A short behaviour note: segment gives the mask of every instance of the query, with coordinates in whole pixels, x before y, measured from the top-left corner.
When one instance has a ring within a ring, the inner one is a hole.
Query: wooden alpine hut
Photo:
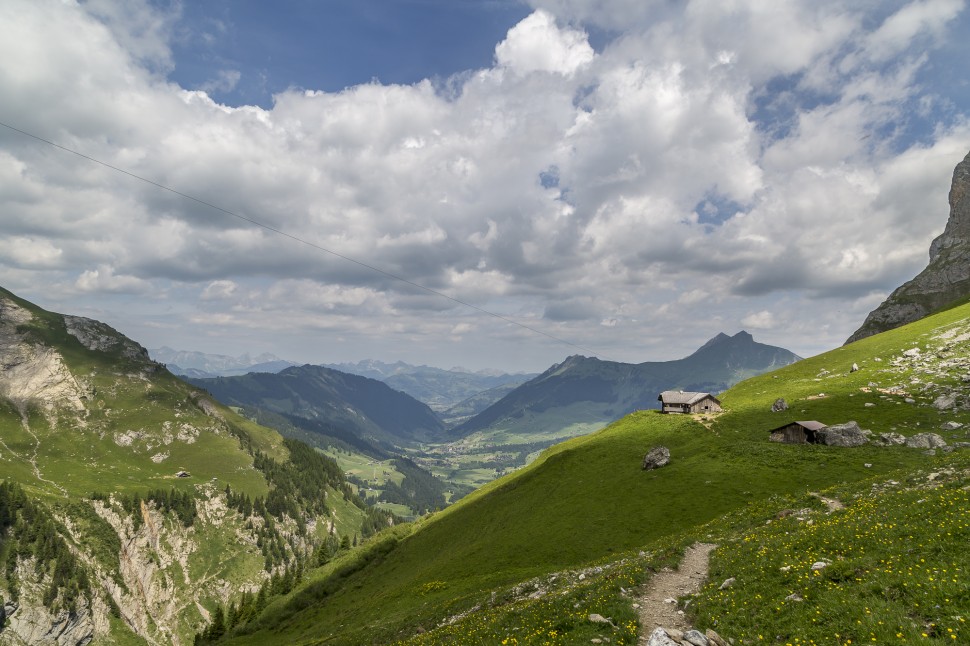
[[[702,413],[721,412],[722,408],[719,400],[709,393],[677,391],[663,391],[658,398],[661,403],[661,413]]]
[[[822,429],[826,428],[826,425],[816,421],[795,421],[771,430],[769,438],[772,441],[791,444],[818,443],[817,432]]]

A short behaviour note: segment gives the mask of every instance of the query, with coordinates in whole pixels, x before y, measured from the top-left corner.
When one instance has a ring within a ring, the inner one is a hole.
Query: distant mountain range
[[[444,425],[440,418],[425,404],[375,379],[350,374],[322,366],[305,365],[289,367],[278,373],[252,373],[240,376],[207,378],[185,378],[189,383],[205,389],[224,404],[255,409],[264,409],[273,413],[325,423],[380,444],[395,446],[443,439]]]
[[[525,436],[556,432],[568,417],[569,424],[604,425],[638,409],[657,408],[657,395],[664,390],[679,389],[718,393],[745,379],[796,362],[801,358],[786,349],[755,342],[749,333],[742,331],[733,336],[718,334],[690,356],[672,361],[629,364],[578,356],[572,356],[509,393],[497,402],[455,428],[452,435],[459,437],[482,431],[501,432],[507,436]]]
[[[427,404],[435,411],[444,412],[470,398],[482,396],[486,391],[505,386],[523,384],[537,374],[509,374],[492,370],[472,372],[462,368],[441,369],[424,365],[416,366],[401,362],[390,364],[372,360],[353,363],[325,364],[330,368],[379,380]]]
[[[282,359],[269,353],[265,353],[252,357],[247,353],[236,357],[192,351],[175,350],[168,347],[147,350],[150,357],[157,362],[165,364],[169,371],[176,375],[203,378],[222,376],[234,376],[257,372],[275,373],[297,364]]]

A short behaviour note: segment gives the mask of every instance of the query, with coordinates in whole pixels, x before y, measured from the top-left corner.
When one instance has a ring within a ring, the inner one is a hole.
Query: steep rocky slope
[[[950,214],[944,232],[932,242],[929,253],[930,259],[928,266],[916,277],[898,288],[876,309],[869,314],[860,328],[845,343],[850,343],[883,331],[889,330],[917,320],[951,303],[970,296],[970,152],[966,157],[955,168],[949,196]]]
[[[389,518],[386,514],[373,516],[350,492],[336,463],[235,415],[154,363],[142,347],[100,322],[48,312],[0,289],[0,609],[0,644],[58,644],[117,643],[184,644],[232,603],[239,607],[244,596],[292,585],[297,570],[329,536],[352,536]]]

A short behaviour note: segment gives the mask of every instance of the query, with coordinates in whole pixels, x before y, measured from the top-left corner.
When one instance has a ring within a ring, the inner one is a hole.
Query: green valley
[[[410,526],[387,532],[369,547],[311,576],[309,582],[235,635],[232,643],[387,643],[411,638],[432,644],[437,630],[446,635],[487,615],[512,639],[547,621],[559,626],[554,643],[568,643],[589,632],[588,620],[559,621],[554,602],[546,614],[517,625],[522,595],[509,592],[524,582],[588,567],[631,567],[640,552],[656,555],[712,533],[718,522],[734,532],[746,532],[748,511],[774,514],[797,503],[805,507],[808,493],[859,482],[861,487],[926,470],[968,463],[964,450],[933,455],[912,447],[867,445],[855,448],[769,443],[767,431],[793,419],[817,419],[829,424],[854,420],[874,434],[894,432],[909,436],[925,431],[939,432],[952,447],[966,436],[960,425],[970,420],[965,408],[970,306],[963,306],[742,383],[723,394],[726,412],[715,417],[666,416],[650,410],[635,413],[601,431],[551,447],[528,467],[488,484],[450,508]],[[671,449],[671,465],[656,471],[641,471],[640,460],[649,448],[661,444]],[[607,603],[632,603],[630,590],[647,577],[650,569],[643,570]],[[770,405],[781,396],[792,405],[787,412],[773,413]],[[940,407],[940,398],[955,398],[957,406]],[[730,636],[734,628],[721,622],[717,629]],[[542,637],[516,643],[545,643]],[[594,605],[587,612],[603,614]],[[948,421],[953,430],[940,429]]]

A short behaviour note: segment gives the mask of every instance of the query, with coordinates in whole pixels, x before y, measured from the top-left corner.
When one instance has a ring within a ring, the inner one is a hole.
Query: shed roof
[[[703,392],[669,391],[664,391],[659,395],[658,400],[668,404],[682,404],[691,405],[696,403],[707,397],[713,398],[715,402],[719,401],[714,396],[709,393]]]
[[[810,431],[817,431],[827,427],[827,425],[817,421],[795,421],[787,423],[772,430],[772,432],[788,427],[792,424],[796,424]]]

